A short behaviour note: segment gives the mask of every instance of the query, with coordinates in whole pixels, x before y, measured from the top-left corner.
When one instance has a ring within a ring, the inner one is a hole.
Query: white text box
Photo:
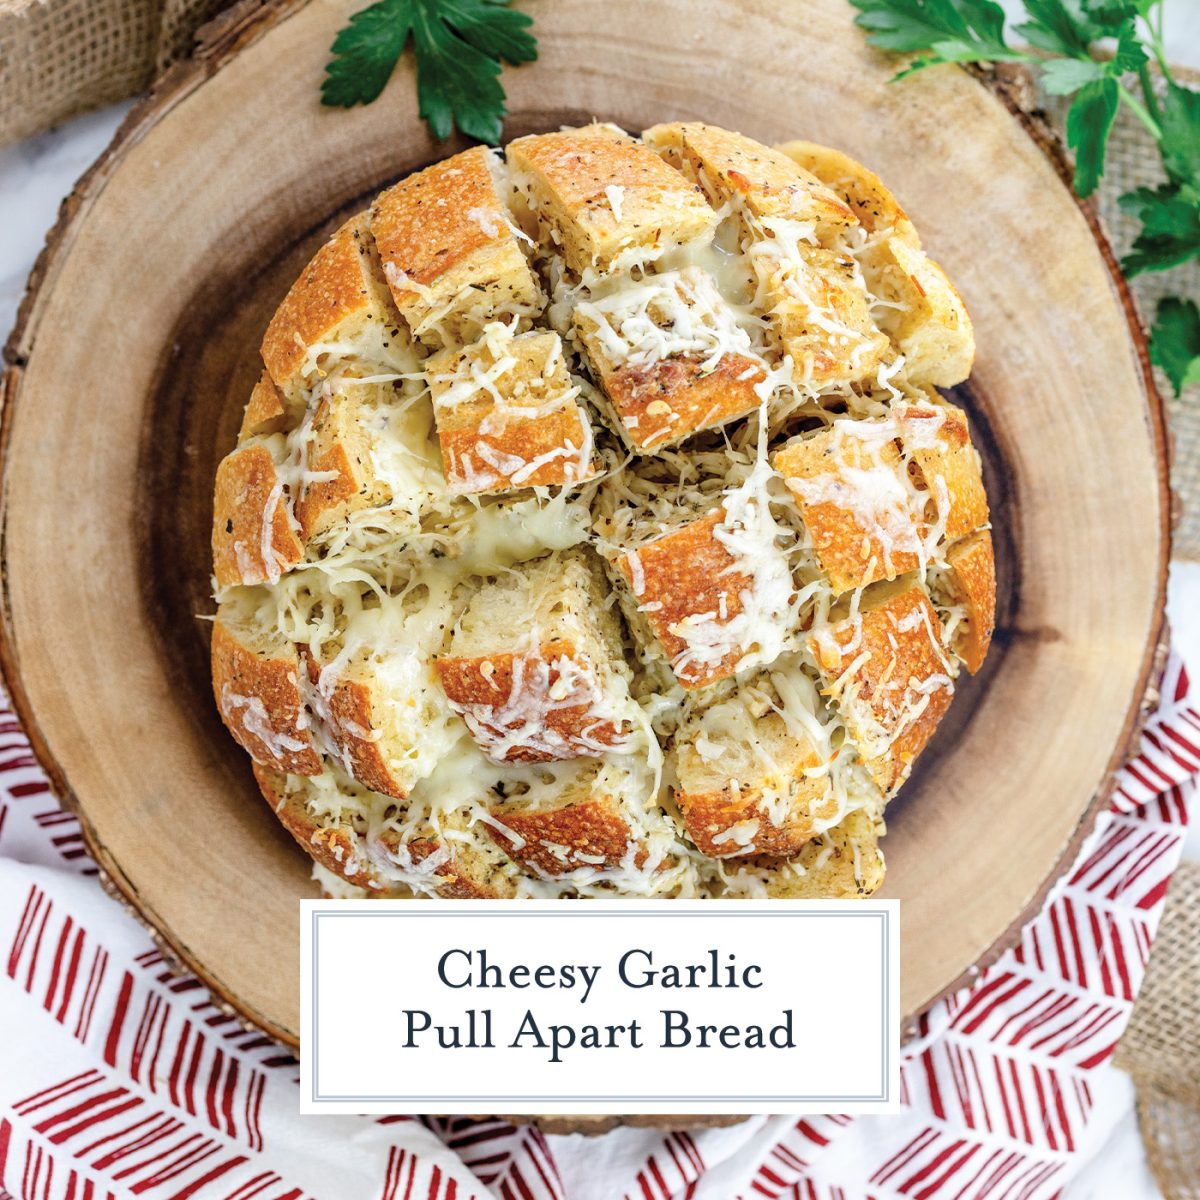
[[[302,1111],[386,1113],[844,1113],[893,1111],[898,1097],[898,902],[594,901],[305,901],[302,905]]]

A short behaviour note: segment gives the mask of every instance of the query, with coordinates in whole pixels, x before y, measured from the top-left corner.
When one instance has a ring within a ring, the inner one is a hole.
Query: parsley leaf
[[[1172,179],[1200,186],[1200,93],[1183,88],[1171,81],[1162,105],[1161,125],[1162,129],[1161,151],[1168,174]]]
[[[326,77],[322,84],[322,103],[328,106],[350,107],[359,103],[370,103],[381,93],[409,37],[412,5],[408,0],[381,0],[369,7],[352,15],[348,24],[338,32],[332,46],[333,57],[326,68]]]
[[[322,89],[323,104],[344,107],[369,103],[380,95],[411,36],[416,60],[419,111],[439,141],[449,137],[456,125],[466,135],[491,143],[499,142],[506,97],[499,80],[501,59],[513,64],[532,61],[537,57],[536,39],[527,31],[533,20],[526,14],[507,7],[509,0],[380,0],[354,15],[335,38]]]
[[[1091,8],[1085,3],[1081,9],[1077,0],[1025,0],[1025,7],[1032,20],[1016,28],[1032,45],[1063,57],[1052,59],[1043,64],[1043,84],[1053,94],[1070,94],[1092,80],[1108,75],[1115,77],[1137,70],[1149,60],[1138,36],[1135,17],[1124,12],[1122,5],[1109,8]],[[1096,40],[1117,37],[1116,51],[1108,62],[1092,58],[1091,46]]]
[[[513,65],[537,60],[537,41],[528,31],[533,19],[525,13],[506,7],[510,0],[439,0],[435,7],[440,10],[444,20],[477,49],[494,58],[502,59]]]
[[[1058,58],[1047,61],[1042,72],[1042,85],[1048,93],[1054,95],[1070,95],[1094,80],[1102,79],[1105,74],[1104,65],[1091,59]]]
[[[1122,263],[1123,270],[1130,277],[1149,271],[1166,270],[1200,256],[1200,193],[1190,186],[1167,183],[1156,189],[1142,188],[1122,196],[1119,203],[1122,209],[1142,222],[1142,229]]]
[[[1162,0],[1022,0],[1027,19],[1014,30],[1034,48],[1034,54],[1012,49],[1005,42],[1004,13],[992,0],[851,0],[871,43],[885,50],[923,54],[896,78],[939,63],[1021,61],[1037,66],[1046,92],[1073,97],[1066,119],[1066,139],[1076,158],[1074,188],[1082,198],[1093,193],[1104,170],[1108,143],[1119,105],[1124,102],[1158,144],[1168,181],[1157,188],[1142,187],[1120,198],[1121,207],[1141,222],[1141,230],[1121,266],[1128,275],[1165,270],[1200,257],[1200,92],[1177,85],[1165,60],[1160,24]],[[1152,334],[1151,357],[1168,375],[1177,393],[1188,383],[1200,383],[1200,310],[1194,302],[1169,298],[1160,304]],[[1160,101],[1154,91],[1149,50],[1166,80],[1166,96]],[[1115,52],[1107,58],[1095,44],[1115,40]],[[1130,73],[1137,75],[1140,98],[1124,81]]]
[[[1200,312],[1194,302],[1168,298],[1160,302],[1152,332],[1150,352],[1152,361],[1161,367],[1170,380],[1177,396],[1189,384],[1200,382]]]
[[[1107,33],[1104,26],[1070,0],[1025,0],[1025,8],[1031,20],[1015,28],[1016,32],[1025,37],[1031,45],[1055,54],[1078,58],[1088,57],[1090,44]]]
[[[927,51],[929,55],[913,62],[897,79],[938,63],[1014,60],[1022,57],[1007,46],[1004,36],[1004,10],[993,0],[850,0],[859,11],[855,23],[868,31],[868,41],[881,49],[902,52]]]
[[[1151,9],[1157,4],[1159,0],[1083,0],[1082,7],[1089,17],[1105,25],[1117,24],[1126,18],[1139,16],[1146,17]]]
[[[1116,79],[1107,76],[1087,84],[1079,90],[1067,114],[1066,131],[1068,146],[1075,151],[1076,162],[1074,177],[1075,190],[1080,197],[1087,197],[1094,191],[1103,172],[1108,141],[1119,104],[1119,87]]]

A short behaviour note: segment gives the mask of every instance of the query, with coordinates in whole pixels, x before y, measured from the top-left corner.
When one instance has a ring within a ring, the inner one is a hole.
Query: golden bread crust
[[[286,775],[254,763],[253,772],[261,793],[281,823],[312,859],[349,884],[380,894],[396,893],[388,880],[363,852],[362,838],[345,825],[321,822],[314,819],[299,793],[289,794]],[[472,870],[472,864],[452,854],[434,868],[430,875],[436,882],[437,896],[448,899],[490,899],[511,894],[510,890],[494,887],[481,873]],[[416,867],[443,848],[435,838],[413,839],[403,848],[410,862]],[[381,849],[393,853],[399,852],[398,839],[385,835],[380,842]]]
[[[259,584],[273,579],[303,559],[303,547],[289,520],[286,494],[270,449],[260,443],[249,443],[229,453],[218,467],[215,484],[212,542],[214,571],[219,587],[236,584]]]
[[[374,735],[379,723],[375,713],[375,697],[369,685],[341,673],[324,696],[326,732],[339,752],[344,767],[356,780],[373,791],[401,800],[407,798],[408,790],[397,776],[383,752],[382,744]],[[313,686],[320,687],[323,664],[306,650],[303,654],[305,669]]]
[[[704,234],[715,225],[715,214],[699,190],[648,148],[608,126],[590,126],[583,129],[528,136],[508,144],[508,161],[526,177],[542,212],[559,234],[565,259],[576,272],[609,264],[624,248],[635,246],[655,251],[666,241],[686,241]],[[615,206],[610,189],[620,189]]]
[[[878,446],[873,455],[867,442],[832,428],[793,442],[776,452],[771,461],[795,499],[821,567],[837,595],[882,579],[891,580],[918,567],[918,541],[922,532],[908,509],[899,449],[889,440]]]
[[[566,801],[560,806],[534,810],[522,808],[519,803],[492,807],[492,814],[499,826],[488,823],[489,833],[510,857],[552,877],[588,866],[619,867],[629,856],[635,839],[614,798],[602,796]],[[633,855],[635,866],[645,862],[646,850],[636,850]]]
[[[753,586],[753,578],[738,569],[738,561],[713,533],[725,518],[724,509],[719,509],[620,556],[615,562],[683,686],[693,690],[731,675],[746,649],[735,647],[719,662],[708,665],[692,663],[674,667],[689,643],[671,629],[686,618],[706,613],[723,614],[722,624],[743,612],[742,592]]]
[[[221,717],[230,733],[255,762],[291,774],[314,775],[322,771],[322,762],[314,744],[298,684],[299,658],[294,645],[280,638],[268,654],[218,617],[213,623],[211,645],[213,692]]]
[[[569,640],[547,641],[528,653],[499,652],[469,657],[440,657],[435,664],[444,690],[454,709],[468,719],[468,727],[485,754],[496,762],[544,762],[582,757],[597,757],[625,741],[629,732],[628,722],[616,722],[598,712],[599,687],[594,666]],[[533,740],[507,744],[508,738],[532,725],[538,730]],[[566,703],[579,697],[580,703]]]
[[[417,285],[426,286],[478,251],[513,239],[487,163],[488,148],[479,145],[411,175],[380,194],[371,208],[370,225],[383,264],[392,266]],[[415,290],[398,287],[392,292],[398,301]]]
[[[881,320],[881,326],[893,338],[906,361],[906,375],[918,386],[953,387],[969,377],[976,353],[973,327],[964,301],[940,265],[902,237],[889,238],[871,274],[876,290],[887,299],[899,302],[903,307],[890,309]]]
[[[995,561],[990,531],[982,530],[952,545],[946,555],[955,590],[954,599],[966,607],[966,621],[954,643],[954,649],[970,673],[975,674],[980,670],[988,652],[995,627],[996,591]]]
[[[699,850],[716,859],[755,856],[792,858],[816,834],[819,823],[827,826],[839,810],[826,764],[807,734],[776,712],[751,699],[749,709],[739,701],[727,701],[703,709],[677,731],[672,752],[676,775],[675,801],[683,815],[686,831]],[[740,714],[742,719],[722,722],[722,711]]]
[[[755,411],[761,403],[756,388],[767,376],[760,363],[746,355],[726,354],[711,371],[697,359],[671,358],[646,366],[626,366],[602,377],[603,386],[621,420],[626,436],[636,449],[644,451],[677,442],[701,430],[712,428]]]
[[[581,452],[591,444],[591,432],[585,415],[574,403],[546,416],[508,418],[501,427],[482,434],[481,428],[495,410],[489,401],[459,404],[453,414],[439,422],[438,435],[449,487],[454,494],[465,495],[510,492],[532,487],[577,485],[593,477],[597,469],[591,457],[581,463]]]
[[[490,899],[501,898],[502,893],[477,877],[461,859],[452,854],[447,860],[436,867],[434,873],[440,881],[437,890],[439,897],[446,899]],[[418,839],[408,844],[409,855],[414,864],[419,864],[441,849],[440,843],[432,839]]]
[[[871,235],[890,230],[896,235],[918,246],[919,241],[914,227],[894,195],[877,175],[841,151],[803,140],[795,140],[780,145],[776,149],[813,175],[846,202],[863,228]]]
[[[404,179],[380,195],[371,208],[370,226],[391,293],[399,310],[416,333],[424,332],[421,324],[441,307],[462,308],[455,298],[465,289],[534,310],[541,308],[540,289],[518,243],[488,164],[490,152],[482,145],[463,152]]]
[[[264,370],[252,393],[245,409],[238,437],[239,445],[250,438],[284,432],[293,424],[292,415],[285,403],[284,397],[272,380],[268,372]]]
[[[908,776],[915,760],[931,738],[953,698],[953,685],[939,640],[941,625],[927,594],[918,584],[864,605],[859,618],[849,618],[808,639],[808,648],[823,670],[851,734],[855,737],[870,773],[885,794],[892,794]]]
[[[288,794],[286,775],[254,763],[253,773],[262,795],[279,821],[311,858],[323,867],[354,886],[378,892],[386,890],[386,886],[359,851],[358,840],[351,831],[341,825],[330,825],[316,821],[296,794]]]
[[[294,504],[294,510],[306,543],[352,512],[383,498],[372,471],[369,436],[361,420],[358,406],[345,394],[321,400],[312,421],[308,449],[308,471],[316,476],[333,474],[334,478],[319,478],[303,487]]]
[[[898,406],[896,412],[905,440],[939,511],[946,510],[944,537],[948,541],[955,541],[986,524],[989,518],[987,498],[983,483],[979,456],[970,440],[967,419],[961,409],[946,404],[935,407]],[[921,432],[921,426],[932,426],[932,432]]]
[[[596,473],[591,426],[568,375],[558,334],[534,331],[503,340],[494,346],[488,339],[459,352],[443,352],[430,361],[430,385],[445,474],[450,491],[462,495],[505,492],[529,487],[571,485],[584,482]],[[476,369],[493,378],[486,385],[475,380]],[[506,361],[512,365],[498,375],[494,374]]]
[[[321,247],[289,291],[270,321],[261,345],[262,358],[274,383],[285,392],[299,384],[301,369],[312,345],[330,338],[347,319],[375,314],[385,323],[390,318],[379,307],[380,285],[372,269],[370,239],[366,213],[351,218]]]
[[[702,172],[718,201],[740,199],[755,216],[811,220],[839,227],[856,223],[852,210],[814,175],[782,153],[735,132],[697,122],[657,125],[646,131],[642,137],[680,165],[689,164],[693,172]]]
[[[689,793],[676,790],[675,799],[684,817],[686,831],[699,850],[713,858],[748,856],[793,857],[815,834],[814,822],[804,809],[810,801],[820,798],[826,790],[822,782],[804,778],[800,767],[792,778],[773,781],[773,788],[785,797],[789,807],[783,822],[776,826],[763,802],[766,787]]]

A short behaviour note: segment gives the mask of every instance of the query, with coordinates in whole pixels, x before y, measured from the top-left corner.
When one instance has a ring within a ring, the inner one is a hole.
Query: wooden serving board
[[[3,410],[3,665],[16,705],[59,794],[80,813],[89,845],[112,884],[182,962],[248,1020],[294,1045],[298,1026],[297,898],[313,894],[306,861],[258,798],[245,756],[221,730],[208,684],[210,484],[258,371],[256,347],[269,315],[312,251],[337,221],[394,178],[461,147],[431,142],[419,118],[408,64],[374,106],[347,112],[320,109],[317,93],[330,41],[358,0],[243,4],[211,29],[196,61],[172,71],[125,123],[112,147],[66,202],[9,346]],[[845,148],[889,182],[964,295],[976,323],[980,355],[965,403],[984,454],[999,551],[1000,627],[986,672],[968,683],[889,819],[887,894],[903,898],[903,1010],[913,1015],[1006,947],[1084,837],[1136,735],[1160,644],[1169,532],[1166,436],[1135,317],[1095,218],[1063,186],[1061,156],[996,84],[951,67],[889,85],[894,63],[867,47],[844,0],[607,0],[525,0],[541,38],[538,64],[506,72],[510,136],[603,117],[635,131],[662,120],[701,118],[769,142],[802,137]]]

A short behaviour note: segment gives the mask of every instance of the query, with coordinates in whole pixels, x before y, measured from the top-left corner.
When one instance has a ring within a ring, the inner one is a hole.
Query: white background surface
[[[0,151],[0,331],[6,331],[12,324],[28,273],[57,212],[60,200],[107,143],[129,106],[122,104],[79,119],[60,129]],[[1134,1116],[1132,1087],[1125,1076],[1110,1068],[1093,1083],[1096,1109],[1081,1153],[1090,1163],[1066,1190],[1067,1200],[1159,1200],[1159,1194],[1147,1170]],[[1177,646],[1183,653],[1193,679],[1200,682],[1200,564],[1175,564],[1172,572],[1169,610]],[[1170,60],[1200,68],[1200,0],[1166,0],[1166,38]],[[1200,860],[1200,827],[1194,826],[1188,842],[1188,856]],[[1017,0],[1002,0],[1011,15],[1021,11]]]

